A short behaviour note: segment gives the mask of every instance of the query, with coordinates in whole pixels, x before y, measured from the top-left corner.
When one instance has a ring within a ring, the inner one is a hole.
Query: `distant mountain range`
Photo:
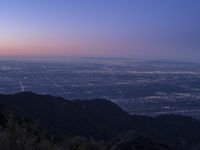
[[[184,65],[199,66],[200,64],[199,63],[193,62],[182,61],[176,60],[152,60],[150,61],[143,61],[143,63],[154,64],[159,64],[168,65],[166,64],[171,65]]]
[[[143,147],[143,149],[162,149],[168,149],[168,145],[172,149],[183,149],[188,150],[193,148],[200,143],[200,122],[192,118],[183,116],[173,115],[164,115],[156,117],[151,117],[134,115],[130,115],[115,104],[110,101],[103,99],[81,100],[76,100],[72,101],[66,100],[60,97],[55,97],[47,95],[40,95],[30,92],[25,92],[23,93],[8,95],[0,95],[0,106],[12,112],[16,117],[23,118],[28,118],[39,124],[39,126],[50,134],[56,137],[70,137],[79,136],[91,139],[109,141],[115,146],[112,146],[113,150],[122,149],[126,150],[135,148],[139,150],[141,149],[135,147],[135,143],[137,145],[142,143],[146,143],[147,147]],[[161,144],[154,144],[159,143]]]

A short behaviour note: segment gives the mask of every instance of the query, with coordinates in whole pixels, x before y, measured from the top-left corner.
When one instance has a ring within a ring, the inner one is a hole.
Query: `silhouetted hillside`
[[[126,129],[124,124],[120,124],[121,121],[127,120],[129,117],[129,115],[118,107],[118,106],[106,100],[84,100],[68,101],[58,97],[54,97],[45,95],[39,95],[29,92],[25,92],[27,93],[23,93],[12,95],[1,95],[0,98],[1,103],[16,109],[26,115],[34,119],[38,120],[45,125],[47,125],[61,134],[74,135],[79,135],[89,137],[102,138],[106,138],[111,137],[118,134]],[[101,132],[103,131],[110,131],[108,132]]]
[[[56,134],[62,137],[70,137],[79,136],[102,140],[111,140],[123,133],[128,133],[125,139],[124,135],[120,136],[121,142],[111,146],[113,150],[123,149],[124,145],[128,149],[133,149],[133,147],[137,149],[148,149],[148,147],[152,149],[167,149],[167,147],[162,145],[168,145],[176,149],[189,149],[200,143],[200,122],[189,117],[185,117],[176,115],[165,115],[154,118],[143,116],[129,115],[118,106],[110,101],[101,99],[85,100],[79,100],[69,101],[62,98],[45,95],[40,95],[29,92],[22,93],[11,95],[0,95],[0,105],[14,112],[16,116],[22,116],[30,118],[32,120],[36,120],[41,127],[51,133]],[[138,136],[133,136],[129,131],[133,131]],[[140,143],[144,143],[149,146],[145,147]],[[162,144],[155,144],[157,143],[164,143]],[[138,146],[141,148],[136,148]]]

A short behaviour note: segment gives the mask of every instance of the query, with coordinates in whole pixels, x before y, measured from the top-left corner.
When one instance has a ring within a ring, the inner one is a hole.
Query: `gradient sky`
[[[58,56],[109,57],[122,57],[145,58],[160,58],[196,60],[200,60],[200,0],[0,0],[0,56]]]

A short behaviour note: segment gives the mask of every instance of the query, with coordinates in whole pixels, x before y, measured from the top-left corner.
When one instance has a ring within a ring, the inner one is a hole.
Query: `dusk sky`
[[[200,58],[200,0],[0,0],[0,56],[49,56],[64,57],[118,57],[141,58],[153,58],[158,59],[162,58],[173,59],[182,59],[196,61]]]

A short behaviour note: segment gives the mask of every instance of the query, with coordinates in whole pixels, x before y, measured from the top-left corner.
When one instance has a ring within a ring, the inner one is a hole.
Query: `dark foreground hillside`
[[[40,95],[29,92],[10,95],[0,95],[0,131],[0,149],[5,150],[69,150],[133,150],[183,150],[197,150],[200,143],[200,122],[192,118],[174,115],[165,115],[154,118],[143,116],[133,116],[128,114],[115,104],[109,101],[101,99],[87,100],[81,100],[69,101],[62,98],[45,95]]]

